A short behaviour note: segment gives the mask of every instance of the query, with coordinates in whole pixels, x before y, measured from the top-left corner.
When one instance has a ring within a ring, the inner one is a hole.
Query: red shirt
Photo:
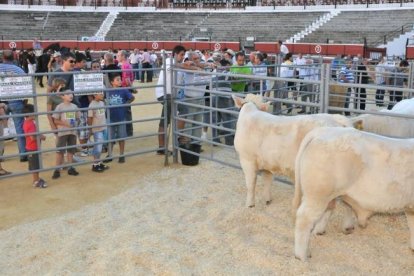
[[[25,135],[26,143],[26,150],[29,151],[35,151],[39,148],[37,148],[37,143],[36,139],[32,139],[32,137],[36,131],[36,126],[34,120],[31,120],[25,119],[23,125],[23,130],[26,136]]]
[[[133,84],[134,80],[134,72],[128,70],[132,70],[132,66],[126,61],[124,61],[121,67],[122,71],[122,77],[121,75],[122,81],[122,87],[129,87]]]

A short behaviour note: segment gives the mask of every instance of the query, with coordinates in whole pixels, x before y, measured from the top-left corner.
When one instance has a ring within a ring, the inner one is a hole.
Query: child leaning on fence
[[[63,100],[60,94],[55,94],[62,91],[63,91],[66,85],[66,81],[64,79],[60,78],[54,78],[52,82],[51,91],[47,98],[47,112],[51,112],[55,110],[56,106],[63,102]],[[57,128],[53,120],[52,113],[48,113],[47,115],[49,123],[50,126],[52,130],[56,130]]]
[[[102,92],[93,95],[93,99],[89,105],[88,116],[88,126],[92,126],[91,133],[94,138],[94,143],[99,143],[94,145],[93,150],[94,163],[92,166],[92,171],[97,172],[102,172],[107,169],[109,169],[109,167],[105,165],[99,160],[101,155],[102,150],[104,141],[104,135],[106,128],[106,120],[105,111],[104,96]]]
[[[38,151],[37,136],[39,136],[41,141],[46,139],[45,135],[40,134],[36,134],[38,130],[35,123],[35,115],[29,113],[34,113],[34,106],[31,104],[26,104],[23,109],[23,113],[26,114],[25,119],[23,125],[23,131],[25,135],[26,145],[26,151],[28,154],[28,162],[29,170],[32,171],[40,169],[40,161],[38,153],[30,153]],[[39,172],[32,172],[33,182],[33,186],[39,188],[46,188],[47,186],[46,182],[39,176]]]
[[[125,139],[127,136],[126,124],[127,118],[127,106],[116,106],[118,105],[122,105],[133,102],[135,98],[128,89],[122,87],[122,82],[120,73],[108,73],[109,80],[113,88],[119,88],[117,89],[108,91],[106,96],[109,106],[109,120],[111,124],[115,123],[109,127],[109,139],[119,139],[118,141],[120,150],[120,154],[119,163],[124,163],[125,161],[124,153],[125,143]],[[103,162],[108,162],[113,161],[109,154]],[[111,150],[113,147],[113,143],[109,143]]]
[[[76,105],[72,103],[73,97],[73,92],[67,89],[62,96],[63,102],[56,107],[55,112],[52,116],[54,123],[57,127],[58,132],[57,145],[58,148],[67,146],[71,148],[63,149],[58,149],[57,153],[57,164],[62,164],[65,151],[67,151],[67,158],[69,163],[72,164],[73,162],[73,155],[76,151],[76,144],[77,138],[76,133],[77,131],[73,128],[77,126],[80,118],[80,113]],[[79,174],[72,165],[68,170],[68,174],[75,176]],[[56,169],[53,174],[52,178],[56,179],[60,177],[60,170]]]

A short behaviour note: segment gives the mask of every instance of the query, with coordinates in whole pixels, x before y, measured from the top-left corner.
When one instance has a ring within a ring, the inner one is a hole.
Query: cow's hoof
[[[320,231],[322,232],[318,232],[315,234],[321,236],[326,234],[326,231]]]
[[[307,261],[308,258],[311,258],[311,254],[309,253],[308,252],[307,257],[301,257],[295,254],[295,259],[299,260],[304,262]]]
[[[349,226],[351,227],[346,227],[343,231],[344,234],[349,235],[347,234],[352,234],[354,232],[355,228],[354,226]]]
[[[272,202],[272,200],[268,200],[267,202],[266,200],[266,205],[270,205]]]
[[[367,223],[366,222],[364,223],[358,223],[359,227],[363,228],[364,230],[367,226]]]
[[[306,261],[306,258],[302,258],[296,255],[295,254],[295,259],[302,261]]]

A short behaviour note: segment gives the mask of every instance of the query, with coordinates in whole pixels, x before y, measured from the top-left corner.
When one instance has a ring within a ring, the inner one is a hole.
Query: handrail
[[[413,30],[414,26],[414,23],[406,23],[395,29],[380,37],[376,41],[372,43],[373,45],[377,46],[381,44],[387,44],[387,36],[389,39],[389,37],[393,38],[400,34],[403,34],[408,31],[406,30],[409,29]]]

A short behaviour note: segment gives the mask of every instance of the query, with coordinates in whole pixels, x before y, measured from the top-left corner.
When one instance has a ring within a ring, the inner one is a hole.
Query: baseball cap
[[[55,52],[53,55],[53,57],[56,57],[61,56],[61,53],[59,52]]]
[[[235,54],[235,52],[231,49],[227,49],[226,52],[227,53],[231,55],[232,56],[236,55]]]

